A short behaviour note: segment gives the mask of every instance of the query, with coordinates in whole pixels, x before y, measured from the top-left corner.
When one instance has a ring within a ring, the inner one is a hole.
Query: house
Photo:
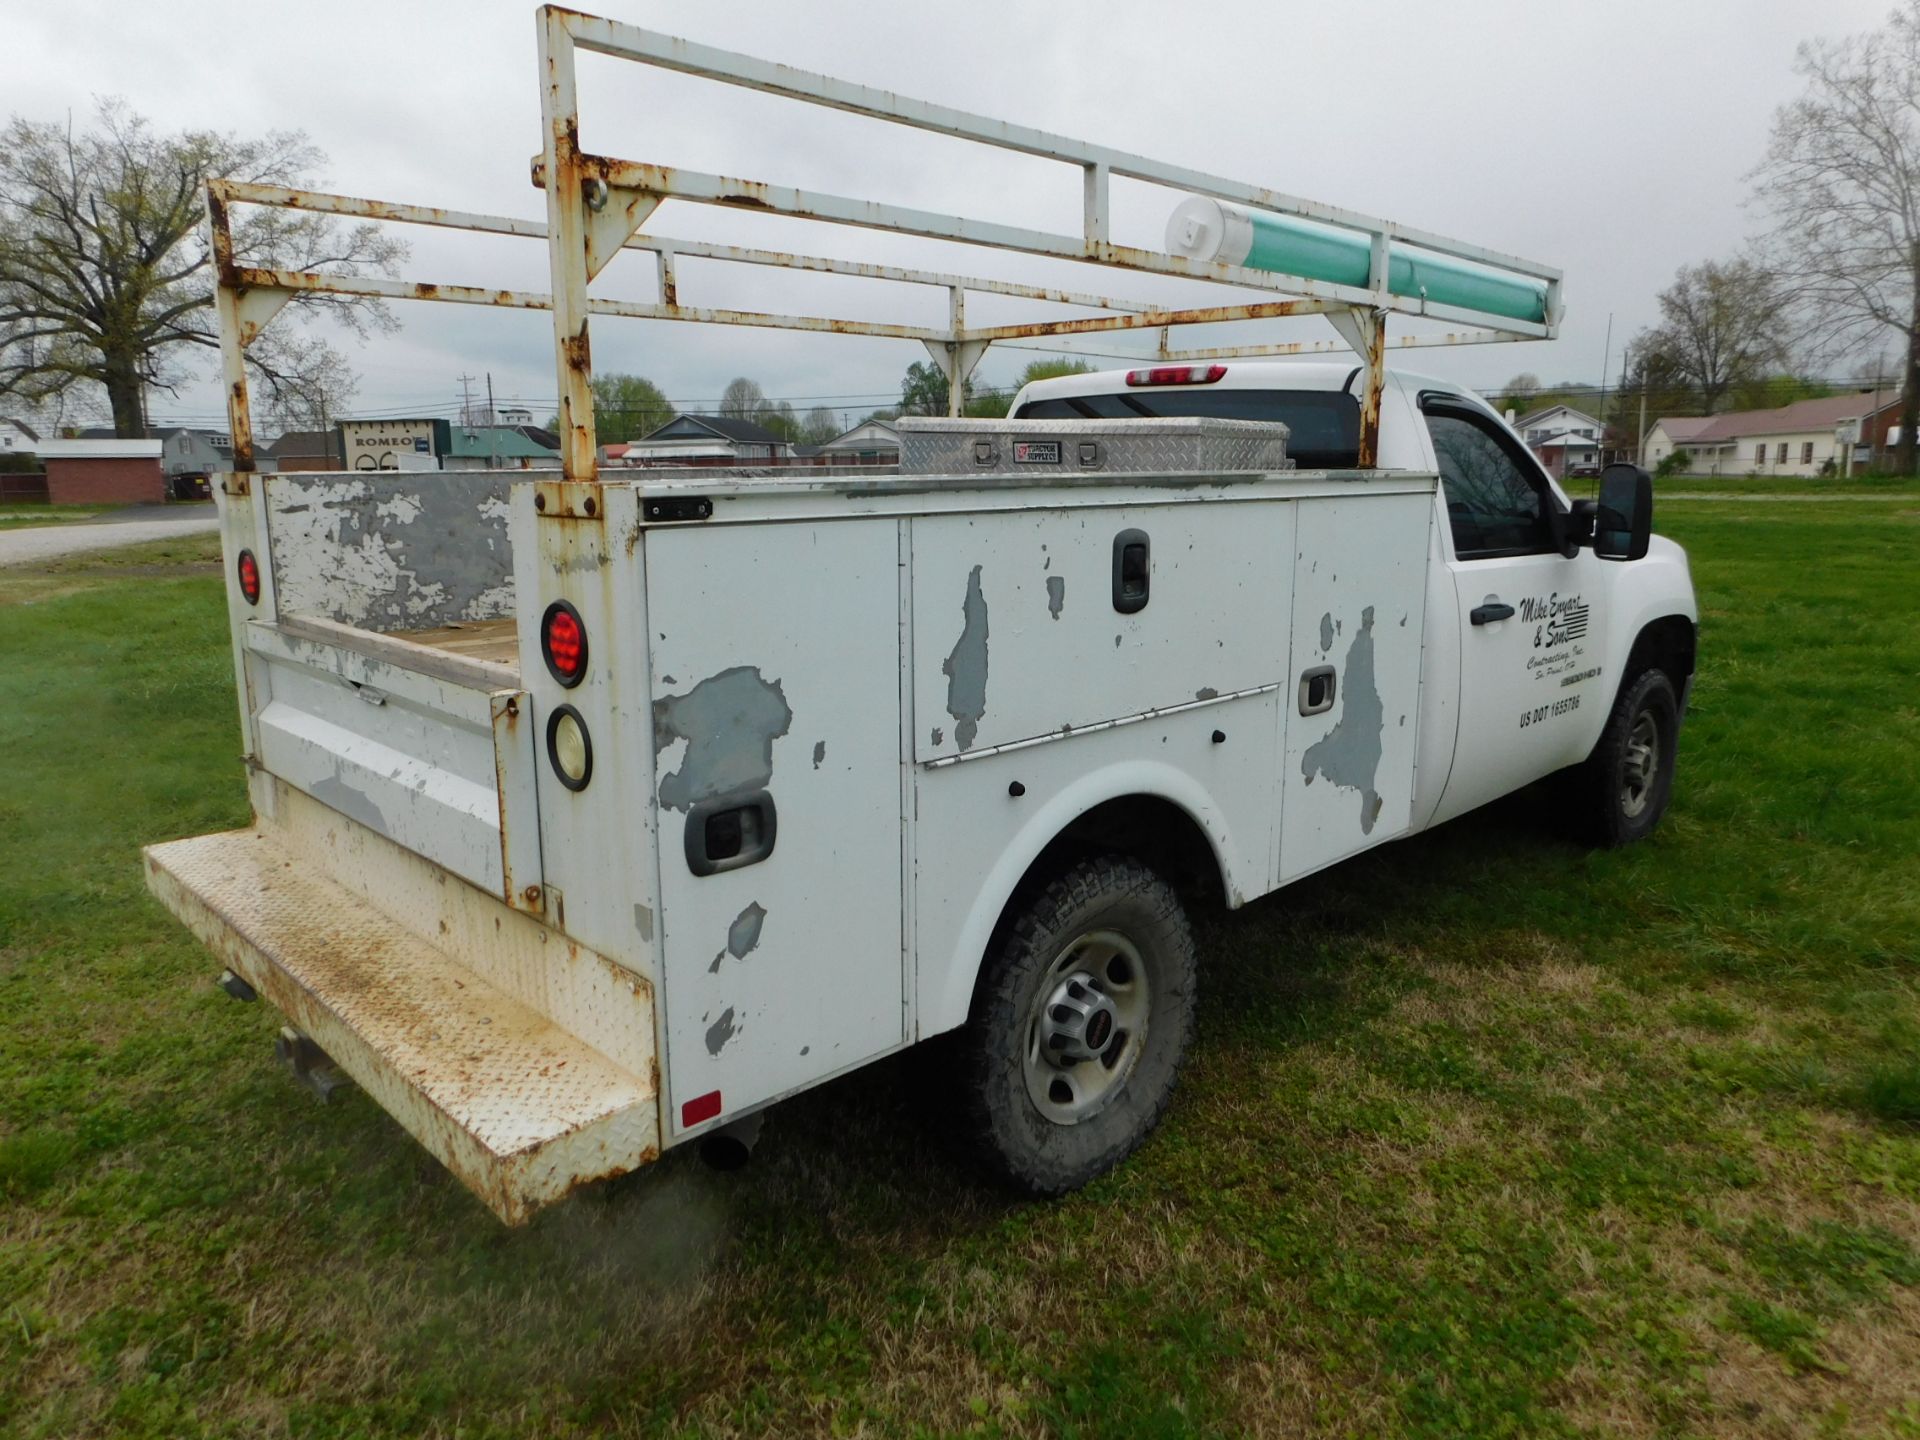
[[[1855,461],[1855,446],[1885,448],[1888,427],[1898,418],[1900,392],[1885,390],[1809,399],[1768,410],[1733,412],[1711,417],[1663,417],[1648,433],[1643,449],[1649,468],[1677,450],[1689,455],[1684,472],[1708,476],[1757,474],[1808,477],[1847,472]]]
[[[23,421],[5,416],[0,416],[0,455],[35,453],[39,437],[37,432]]]
[[[168,493],[175,499],[209,495],[211,476],[233,470],[231,435],[224,431],[181,427],[160,432],[163,470],[167,478]],[[277,467],[263,465],[264,470]]]
[[[1597,467],[1599,463],[1601,424],[1596,418],[1565,404],[1559,404],[1528,413],[1515,422],[1515,427],[1537,459],[1555,478],[1565,478],[1570,472]]]
[[[716,415],[680,415],[626,448],[620,462],[627,466],[686,466],[781,465],[791,460],[792,446],[779,435],[751,421]]]
[[[440,468],[449,471],[554,468],[559,464],[557,447],[546,447],[531,439],[517,426],[473,426],[453,425],[448,448],[440,458]]]
[[[155,439],[88,438],[40,441],[36,450],[46,470],[48,498],[52,504],[127,503],[158,503],[166,499],[166,483],[162,465],[162,441]]]
[[[275,469],[286,472],[331,471],[343,469],[338,431],[333,430],[287,431],[263,448],[259,458],[272,461]]]
[[[827,464],[898,464],[900,457],[900,441],[898,433],[886,422],[870,419],[816,448],[817,454]]]
[[[1675,450],[1685,451],[1691,456],[1693,444],[1717,417],[1662,417],[1648,432],[1642,443],[1640,463],[1649,470],[1656,468]]]

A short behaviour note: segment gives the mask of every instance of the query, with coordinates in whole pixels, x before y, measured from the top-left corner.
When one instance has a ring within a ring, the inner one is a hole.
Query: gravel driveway
[[[145,513],[152,518],[127,519],[128,511],[115,512],[114,518],[59,525],[0,529],[0,566],[34,563],[84,551],[107,549],[188,534],[215,531],[219,526],[212,505],[184,505],[176,507],[138,507],[137,513]]]

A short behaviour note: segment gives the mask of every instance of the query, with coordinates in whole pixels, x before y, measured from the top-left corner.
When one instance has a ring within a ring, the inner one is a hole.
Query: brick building
[[[158,440],[117,439],[41,440],[36,449],[46,471],[48,498],[52,504],[158,503],[166,499],[166,482],[162,464],[162,442]]]

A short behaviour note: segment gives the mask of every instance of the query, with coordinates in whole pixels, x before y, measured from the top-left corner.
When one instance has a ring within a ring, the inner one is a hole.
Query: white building
[[[1856,447],[1883,448],[1887,425],[1897,418],[1900,399],[1897,390],[1853,393],[1803,401],[1769,410],[1734,412],[1711,417],[1663,417],[1649,430],[1643,449],[1645,466],[1655,468],[1673,451],[1687,452],[1683,473],[1702,475],[1780,475],[1810,478],[1849,471],[1854,462]]]
[[[39,438],[36,432],[24,422],[0,415],[0,454],[34,453]]]
[[[818,447],[818,452],[829,463],[837,464],[856,463],[886,464],[898,462],[900,457],[900,440],[897,431],[883,421],[869,419]]]
[[[790,444],[780,436],[756,423],[724,416],[681,415],[625,448],[619,463],[630,466],[717,465],[784,465],[792,453]]]
[[[1595,468],[1599,464],[1602,426],[1599,420],[1570,406],[1562,404],[1531,412],[1515,422],[1515,427],[1541,464],[1558,479],[1573,471]]]

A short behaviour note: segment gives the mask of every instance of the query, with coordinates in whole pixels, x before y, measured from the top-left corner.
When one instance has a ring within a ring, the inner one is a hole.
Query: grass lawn
[[[1920,498],[1920,477],[1863,475],[1838,478],[1738,474],[1713,476],[1675,475],[1655,479],[1656,494],[1705,494],[1755,496],[1805,495],[1843,495],[1891,498]],[[1579,494],[1591,493],[1594,481],[1576,481],[1572,484]]]
[[[1202,1038],[1165,1128],[1121,1171],[1059,1204],[1013,1204],[949,1157],[919,1105],[937,1067],[906,1056],[782,1106],[748,1171],[719,1176],[681,1153],[506,1232],[363,1095],[320,1108],[270,1062],[276,1016],[213,990],[214,962],[142,891],[138,844],[245,822],[219,587],[203,537],[8,578],[0,597],[0,916],[0,1432],[22,1436],[1139,1435],[1920,1436],[1920,503],[1665,505],[1658,524],[1691,547],[1704,610],[1702,661],[1672,815],[1645,846],[1599,855],[1559,841],[1527,795],[1201,924]]]
[[[91,519],[119,507],[111,506],[75,506],[23,503],[19,504],[0,504],[0,531],[70,523]]]

